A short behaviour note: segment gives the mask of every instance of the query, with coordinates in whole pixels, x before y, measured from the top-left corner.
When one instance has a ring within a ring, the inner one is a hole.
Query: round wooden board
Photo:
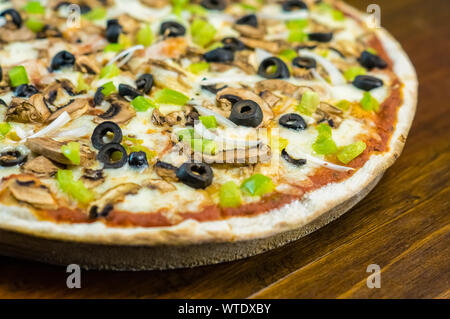
[[[246,258],[279,247],[296,240],[324,226],[342,215],[361,200],[376,186],[383,174],[381,174],[366,187],[343,203],[331,209],[303,227],[269,237],[254,240],[222,243],[207,243],[194,245],[162,246],[129,246],[89,244],[54,240],[41,238],[4,230],[0,230],[0,254],[13,257],[29,259],[52,264],[61,265],[77,264],[86,269],[98,269],[128,271],[183,268],[214,264]]]

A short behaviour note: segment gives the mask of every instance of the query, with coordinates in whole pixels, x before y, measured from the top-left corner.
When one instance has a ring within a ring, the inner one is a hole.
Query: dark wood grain
[[[450,49],[450,20],[448,16],[450,5],[449,0],[430,0],[426,5],[420,0],[376,1],[381,7],[381,22],[402,44],[410,56],[418,72],[420,84],[417,114],[403,154],[370,195],[341,218],[305,238],[281,248],[249,259],[218,265],[184,270],[123,273],[88,271],[83,272],[81,289],[70,290],[66,288],[65,268],[0,257],[0,297],[11,298],[247,298],[450,298],[450,117],[450,63],[448,56]],[[381,268],[381,289],[368,289],[366,283],[368,264],[378,264]],[[347,2],[361,9],[374,1],[351,0]]]

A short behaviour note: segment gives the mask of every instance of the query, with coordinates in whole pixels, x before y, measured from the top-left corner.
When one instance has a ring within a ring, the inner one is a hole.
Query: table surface
[[[308,236],[288,245],[261,255],[235,262],[184,270],[140,272],[116,272],[82,271],[82,289],[67,289],[66,284],[66,268],[0,257],[0,298],[248,298],[450,298],[450,183],[450,133],[450,58],[450,21],[449,16],[450,2],[446,0],[430,0],[426,4],[421,0],[380,0],[381,22],[402,44],[410,56],[418,72],[420,84],[418,111],[403,154],[371,193],[353,209],[337,220]],[[381,267],[381,289],[369,289],[366,284],[367,268],[372,263]],[[363,10],[374,0],[353,0],[347,2]]]

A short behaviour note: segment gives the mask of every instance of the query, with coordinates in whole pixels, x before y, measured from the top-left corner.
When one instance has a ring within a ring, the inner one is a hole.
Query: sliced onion
[[[53,136],[58,137],[68,137],[77,138],[85,136],[90,134],[92,130],[91,128],[86,126],[82,126],[82,127],[75,128],[73,129],[65,130],[58,132],[55,134],[53,134]]]
[[[197,111],[202,115],[207,116],[214,116],[216,119],[216,121],[226,127],[232,128],[236,128],[238,126],[237,125],[223,116],[216,112],[207,108],[203,107],[200,102],[193,100],[192,100],[188,103],[193,106],[194,106]]]
[[[194,132],[203,138],[208,140],[212,140],[218,143],[220,143],[226,146],[231,145],[235,148],[238,147],[243,147],[245,148],[258,146],[262,141],[255,141],[235,139],[220,136],[213,133],[204,126],[201,122],[197,121],[194,125]]]
[[[72,120],[71,119],[71,118],[67,111],[65,111],[47,126],[38,132],[32,135],[27,137],[28,138],[34,138],[38,137],[47,136],[54,132],[58,130]]]
[[[142,45],[137,45],[124,50],[117,55],[111,60],[106,64],[109,65],[110,65],[119,60],[122,59],[117,65],[119,68],[125,64],[130,60],[133,55],[135,51],[144,49],[144,46]]]
[[[338,171],[349,171],[354,170],[354,168],[337,165],[330,162],[325,161],[318,158],[302,152],[301,152],[297,150],[295,152],[296,156],[304,158],[308,161],[310,162],[318,165],[324,167]]]
[[[302,56],[313,58],[319,63],[322,65],[322,66],[326,71],[330,77],[332,84],[337,85],[345,84],[346,82],[343,76],[333,63],[332,63],[326,59],[319,55],[304,49],[300,50],[299,49],[299,54]]]
[[[292,12],[278,13],[261,13],[257,14],[259,18],[265,19],[278,20],[284,21],[293,20],[302,20],[308,18],[308,14],[309,15],[307,10],[297,10]]]

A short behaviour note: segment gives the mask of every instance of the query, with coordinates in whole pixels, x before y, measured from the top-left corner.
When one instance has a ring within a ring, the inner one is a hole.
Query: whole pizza
[[[5,253],[58,263],[75,262],[89,267],[127,269],[185,267],[231,260],[255,254],[299,238],[338,217],[368,193],[401,152],[415,112],[417,84],[414,68],[397,42],[383,29],[341,1],[259,0],[138,0],[24,1],[0,2],[0,211],[1,247],[12,245],[18,248]]]

